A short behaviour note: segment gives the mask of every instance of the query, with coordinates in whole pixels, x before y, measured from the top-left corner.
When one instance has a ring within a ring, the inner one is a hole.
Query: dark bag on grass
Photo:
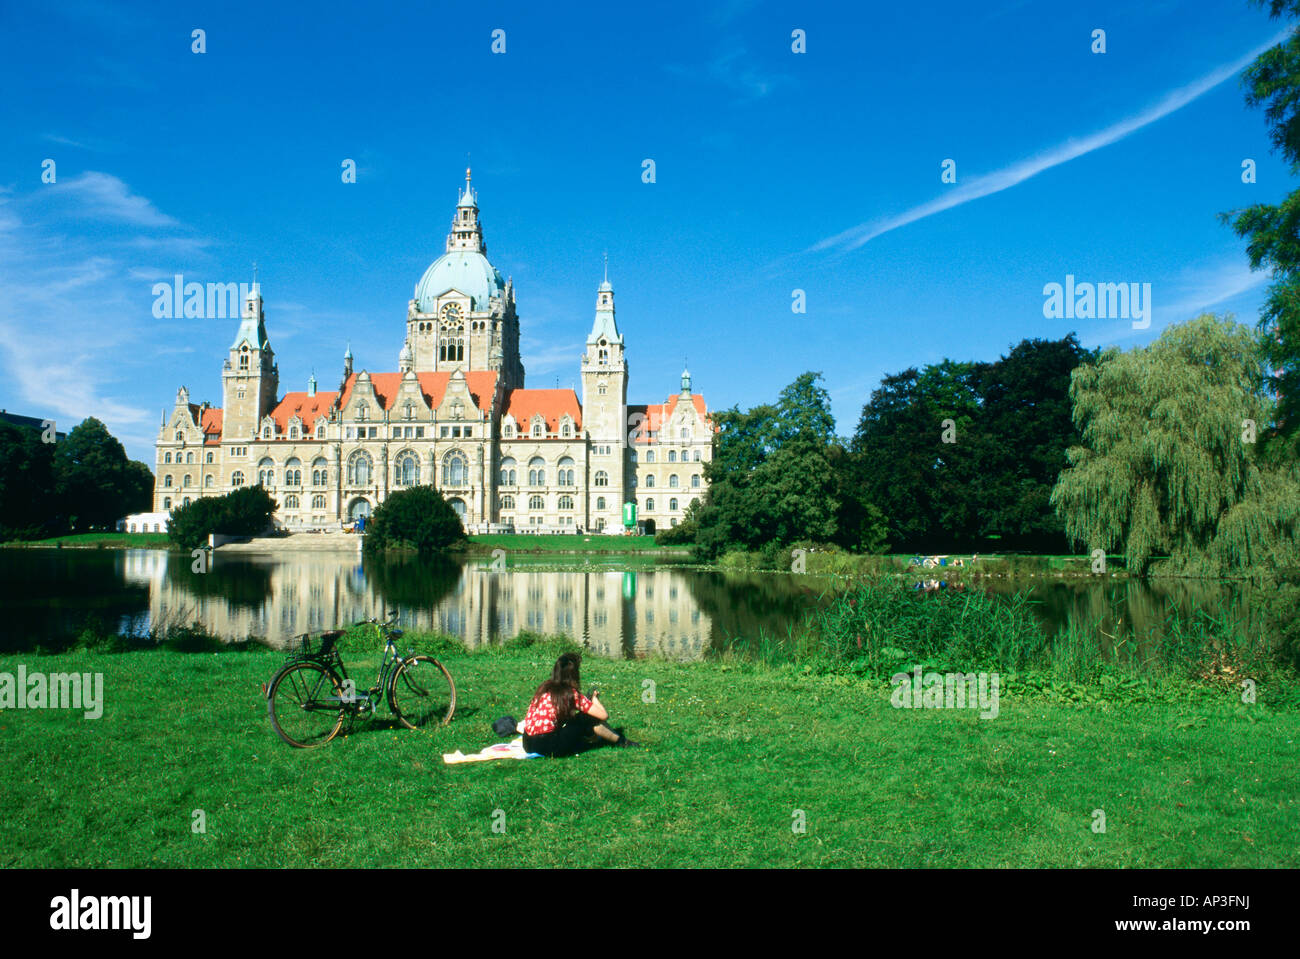
[[[504,716],[495,721],[492,725],[493,731],[499,736],[510,736],[515,734],[517,729],[517,723],[514,717],[510,716]]]

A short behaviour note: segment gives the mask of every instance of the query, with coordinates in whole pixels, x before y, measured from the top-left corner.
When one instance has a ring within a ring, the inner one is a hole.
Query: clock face
[[[442,315],[443,320],[449,322],[459,320],[461,315],[460,306],[456,303],[450,303],[443,306]]]

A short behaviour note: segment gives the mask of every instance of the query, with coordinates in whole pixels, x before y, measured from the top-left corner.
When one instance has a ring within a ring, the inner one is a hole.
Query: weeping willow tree
[[[1257,455],[1256,440],[1272,421],[1273,405],[1267,394],[1264,355],[1257,334],[1227,318],[1204,315],[1188,323],[1170,327],[1153,344],[1126,352],[1109,349],[1097,361],[1074,370],[1070,390],[1074,418],[1084,445],[1072,447],[1050,498],[1071,540],[1090,550],[1122,551],[1130,571],[1205,574],[1296,565],[1300,523],[1300,478],[1294,464],[1270,464]]]

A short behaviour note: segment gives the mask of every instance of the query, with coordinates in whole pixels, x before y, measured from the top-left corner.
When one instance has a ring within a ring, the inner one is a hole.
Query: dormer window
[[[363,403],[358,405],[357,412],[357,419],[363,421],[368,420],[368,406]]]
[[[532,425],[532,437],[539,438],[543,436],[543,425],[539,422]]]

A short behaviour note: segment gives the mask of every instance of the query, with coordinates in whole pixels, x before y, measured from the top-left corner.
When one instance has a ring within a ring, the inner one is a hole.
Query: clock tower
[[[607,266],[605,278],[598,289],[595,316],[581,364],[583,390],[582,415],[590,450],[588,491],[590,516],[593,527],[613,532],[621,528],[621,516],[626,487],[627,441],[627,380],[628,372],[623,339],[616,326],[613,287],[608,281]]]

